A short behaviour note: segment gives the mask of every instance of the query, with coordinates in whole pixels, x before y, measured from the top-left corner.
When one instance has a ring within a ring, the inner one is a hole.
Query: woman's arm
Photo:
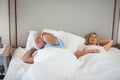
[[[113,43],[113,40],[100,40],[99,43],[101,46],[102,44],[104,48],[107,52],[112,45]]]
[[[92,50],[83,51],[77,50],[75,54],[75,55],[78,59],[81,55],[82,56],[86,54],[93,53],[97,53],[101,52],[97,49],[90,49]]]

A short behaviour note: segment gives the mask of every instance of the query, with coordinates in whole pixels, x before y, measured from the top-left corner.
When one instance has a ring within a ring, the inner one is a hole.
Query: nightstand
[[[10,45],[3,45],[3,48],[0,48],[0,65],[4,65],[5,71],[6,74],[6,70],[7,71],[10,59],[11,47]]]

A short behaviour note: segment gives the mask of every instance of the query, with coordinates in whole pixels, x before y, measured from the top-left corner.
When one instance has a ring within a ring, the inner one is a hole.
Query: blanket
[[[45,48],[41,50],[36,53],[34,60],[35,63],[29,67],[25,73],[22,78],[22,80],[120,80],[120,63],[114,58],[106,52],[102,51],[99,53],[92,54],[94,53],[88,54],[83,56],[78,59],[75,56],[71,51],[67,49],[51,48]]]

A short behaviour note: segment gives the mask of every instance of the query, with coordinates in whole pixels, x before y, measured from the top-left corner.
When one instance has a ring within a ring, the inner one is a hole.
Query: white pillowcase
[[[70,49],[72,52],[76,52],[76,51],[79,46],[84,44],[85,40],[85,38],[81,36],[76,35],[68,32],[60,31],[49,29],[44,29],[43,32],[51,33],[52,34],[58,38],[60,38],[63,42],[66,49]],[[34,39],[35,34],[39,31],[30,31],[29,34],[26,45],[26,50],[28,50],[32,48],[34,46],[31,44],[35,43],[35,37]]]
[[[69,49],[74,53],[75,53],[79,46],[84,44],[85,42],[85,38],[81,36],[76,35],[71,33],[65,32],[65,37],[64,44],[65,48]]]
[[[26,50],[30,50],[33,46],[34,47],[36,48],[35,39],[35,34],[39,31],[30,31],[27,39],[26,46]],[[41,32],[45,32],[50,33],[59,38],[62,40],[64,40],[64,32],[62,31],[58,31],[49,29],[45,29]]]
[[[79,46],[84,44],[85,40],[85,38],[81,36],[76,35],[68,32],[60,31],[53,30],[49,29],[44,29],[43,32],[46,32],[51,33],[62,40],[66,49],[70,49],[72,52],[76,52],[76,51],[78,47]]]
[[[35,42],[35,34],[39,31],[30,31],[27,39],[26,46],[26,50],[30,50],[33,46],[33,45]]]

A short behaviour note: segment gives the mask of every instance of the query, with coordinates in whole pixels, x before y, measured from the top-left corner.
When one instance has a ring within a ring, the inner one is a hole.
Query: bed
[[[5,80],[120,80],[120,50],[114,47],[110,48],[108,52],[105,52],[101,50],[101,53],[97,54],[88,54],[83,56],[78,59],[75,57],[74,53],[77,49],[77,47],[83,44],[85,40],[83,37],[70,33],[62,31],[50,30],[45,29],[43,31],[51,33],[58,37],[62,39],[64,43],[65,49],[55,48],[45,48],[41,50],[38,50],[34,53],[35,57],[34,59],[35,63],[33,64],[29,64],[22,62],[21,58],[27,50],[28,50],[32,47],[31,43],[34,43],[33,36],[37,31],[30,31],[30,33],[27,40],[25,48],[18,47],[15,51],[10,63],[8,70],[4,79]]]

